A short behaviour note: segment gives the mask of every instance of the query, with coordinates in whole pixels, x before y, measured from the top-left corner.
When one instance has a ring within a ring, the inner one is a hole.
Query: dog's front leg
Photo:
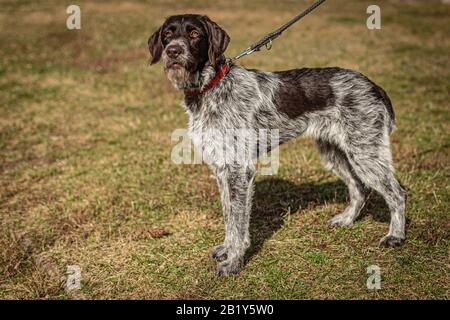
[[[217,256],[226,256],[226,260],[223,261],[218,265],[217,272],[219,276],[225,276],[231,274],[238,274],[243,265],[245,252],[250,245],[249,223],[250,219],[252,195],[253,195],[253,183],[255,175],[255,170],[252,166],[242,167],[236,167],[227,166],[217,170],[216,174],[221,192],[221,197],[224,214],[225,226],[225,239],[224,244],[216,247],[213,253]]]
[[[218,245],[214,247],[211,254],[212,258],[218,261],[222,261],[226,259],[229,245],[229,240],[227,237],[228,233],[226,230],[228,223],[228,219],[230,210],[229,191],[227,180],[227,171],[223,168],[216,167],[212,166],[213,171],[217,180],[218,187],[219,189],[222,207],[224,220],[225,230],[225,238],[223,243]]]

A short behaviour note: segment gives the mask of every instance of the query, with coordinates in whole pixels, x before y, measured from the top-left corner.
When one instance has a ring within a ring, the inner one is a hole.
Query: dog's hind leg
[[[348,226],[352,224],[359,215],[364,205],[370,190],[364,186],[364,185],[352,170],[351,166],[344,152],[338,147],[335,144],[321,140],[317,140],[316,143],[321,154],[323,161],[328,169],[331,169],[335,174],[341,178],[348,187],[350,199],[350,204],[343,212],[335,216],[329,220],[329,224],[333,226]]]
[[[217,270],[218,275],[223,276],[239,273],[242,267],[245,253],[250,245],[249,225],[253,192],[253,183],[255,175],[255,169],[250,167],[240,168],[235,168],[227,165],[226,167],[217,171],[217,175],[222,184],[222,205],[224,209],[225,217],[225,240],[223,245],[218,246],[214,249],[213,254],[224,256],[226,255],[226,259],[219,264]]]
[[[392,165],[391,154],[387,133],[386,132],[380,144],[375,142],[370,145],[365,145],[360,147],[353,145],[351,151],[347,155],[354,171],[365,185],[375,190],[383,196],[390,210],[391,216],[389,231],[387,235],[381,239],[380,244],[384,246],[393,247],[402,245],[405,239],[405,216],[406,192],[402,187],[395,177]]]

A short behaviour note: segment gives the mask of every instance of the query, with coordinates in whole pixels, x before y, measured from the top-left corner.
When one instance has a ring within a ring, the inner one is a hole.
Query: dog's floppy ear
[[[222,56],[226,49],[230,41],[230,37],[228,35],[218,24],[214,22],[207,16],[203,16],[205,25],[208,35],[209,48],[208,49],[208,59],[211,65],[215,66],[220,57]]]
[[[150,62],[151,64],[152,65],[156,63],[160,60],[163,51],[162,36],[162,31],[163,27],[162,26],[149,38],[148,43],[148,47],[152,58]]]

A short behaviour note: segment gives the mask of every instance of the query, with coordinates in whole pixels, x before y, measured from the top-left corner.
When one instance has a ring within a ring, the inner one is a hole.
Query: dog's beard
[[[182,67],[174,69],[175,68],[169,68],[165,70],[167,76],[169,80],[174,86],[176,88],[180,90],[188,88],[192,86],[193,79],[192,75],[186,68]]]

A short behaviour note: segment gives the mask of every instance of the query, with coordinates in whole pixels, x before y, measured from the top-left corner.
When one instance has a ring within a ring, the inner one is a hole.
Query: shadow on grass
[[[300,184],[296,184],[290,181],[276,178],[270,178],[256,182],[252,214],[250,224],[250,229],[252,244],[246,255],[246,261],[259,252],[266,241],[271,238],[273,234],[283,226],[285,216],[288,211],[292,214],[296,213],[300,210],[307,208],[314,208],[329,203],[348,203],[348,193],[346,185],[341,181],[326,182],[318,183],[310,181]],[[368,201],[360,216],[364,216],[368,212],[372,215],[374,220],[382,222],[389,222],[389,213],[383,199],[374,192],[373,192]]]

